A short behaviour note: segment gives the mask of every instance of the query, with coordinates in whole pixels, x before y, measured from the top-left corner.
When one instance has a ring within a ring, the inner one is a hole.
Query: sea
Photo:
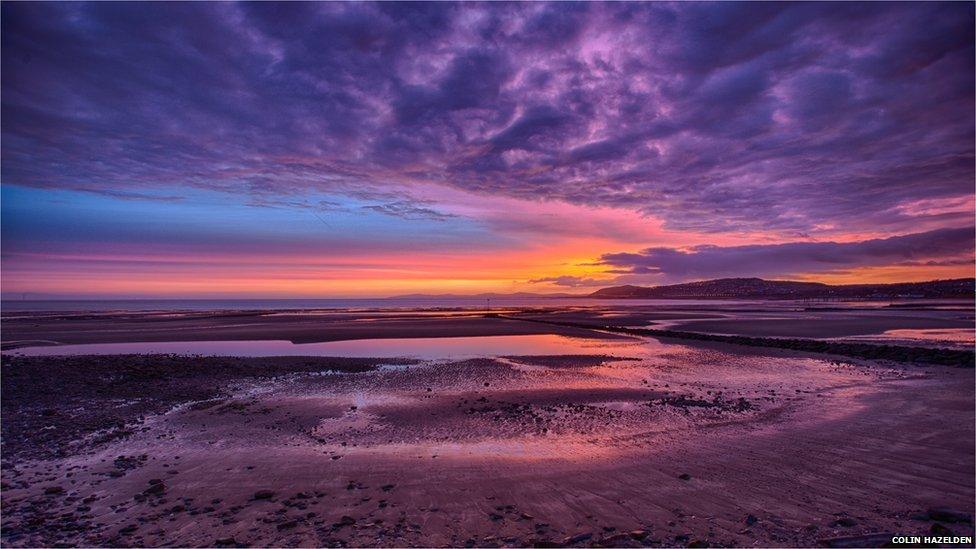
[[[0,300],[0,312],[6,313],[21,312],[46,312],[175,311],[268,310],[312,310],[331,309],[352,310],[375,309],[463,309],[478,310],[523,307],[558,307],[591,306],[613,304],[640,305],[644,304],[665,305],[693,305],[710,303],[714,304],[716,300],[618,300],[566,297],[499,297],[488,300],[479,297],[421,298],[393,298],[268,299],[134,299],[110,300]],[[749,301],[723,300],[723,303],[750,303]]]
[[[848,308],[880,308],[898,306],[898,302],[890,300],[876,301],[826,302],[815,300],[684,299],[597,299],[586,297],[493,297],[489,300],[482,297],[424,297],[289,299],[118,299],[82,300],[52,299],[48,300],[8,299],[0,301],[0,314],[25,312],[199,311],[278,310],[339,310],[456,309],[477,310],[534,307],[576,307],[611,306],[619,307],[652,306],[658,308],[705,306],[710,308],[755,305],[767,309]],[[907,300],[906,305],[934,308],[972,307],[972,302],[953,300]]]

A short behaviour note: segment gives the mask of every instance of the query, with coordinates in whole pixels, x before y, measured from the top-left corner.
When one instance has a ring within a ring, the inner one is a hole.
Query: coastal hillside
[[[932,298],[973,298],[976,287],[976,279],[968,278],[909,283],[838,285],[810,282],[767,280],[757,278],[726,278],[679,284],[651,287],[628,285],[605,288],[593,292],[589,297],[601,298],[677,299],[694,298],[751,298],[774,299],[803,299]]]

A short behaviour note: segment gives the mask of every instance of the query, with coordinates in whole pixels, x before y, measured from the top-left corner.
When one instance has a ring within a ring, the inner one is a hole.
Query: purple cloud
[[[636,209],[665,220],[667,227],[712,231],[761,230],[826,234],[870,228],[904,232],[920,220],[902,206],[923,199],[950,199],[973,194],[974,43],[972,3],[583,3],[525,4],[433,3],[4,3],[2,7],[2,180],[7,184],[150,195],[158,188],[197,187],[264,197],[424,183],[450,185],[474,192]],[[973,216],[965,211],[937,221],[947,226]]]
[[[973,264],[976,227],[943,229],[886,238],[851,242],[800,242],[780,244],[721,247],[717,246],[697,246],[687,250],[663,247],[648,248],[637,253],[611,253],[602,255],[598,263],[609,267],[610,272],[621,275],[653,275],[660,280],[688,280],[746,276],[787,276],[815,272],[835,272],[853,268],[883,265],[948,265]]]
[[[607,286],[607,281],[589,278],[566,275],[565,276],[547,277],[529,280],[529,283],[535,284],[544,283],[571,288],[586,287],[602,287]]]

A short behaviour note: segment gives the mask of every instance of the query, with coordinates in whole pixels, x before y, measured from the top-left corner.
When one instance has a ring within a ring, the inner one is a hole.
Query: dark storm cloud
[[[709,231],[756,230],[840,233],[870,226],[904,232],[918,217],[907,213],[916,201],[971,195],[973,182],[973,7],[971,3],[720,3],[712,4],[610,3],[498,4],[396,3],[6,3],[2,5],[2,176],[5,183],[151,196],[161,187],[191,186],[284,199],[306,190],[382,189],[387,184],[438,183],[483,193],[636,209],[664,219],[668,227]],[[437,215],[433,208],[385,203],[376,207],[391,215]]]
[[[618,253],[604,254],[598,263],[610,267],[610,272],[623,275],[658,275],[666,279],[680,280],[746,276],[779,276],[818,272],[833,272],[852,268],[895,264],[904,265],[947,265],[972,264],[976,227],[944,229],[887,238],[852,242],[800,242],[770,245],[755,245],[724,247],[714,246],[699,246],[686,250],[664,247],[649,248],[637,253]]]

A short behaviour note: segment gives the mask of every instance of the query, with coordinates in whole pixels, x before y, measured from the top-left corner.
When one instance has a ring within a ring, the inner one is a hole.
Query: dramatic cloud
[[[154,187],[190,186],[266,198],[317,190],[381,189],[388,185],[441,184],[481,193],[633,209],[663,219],[669,228],[718,232],[752,230],[829,234],[872,227],[903,233],[919,220],[903,206],[922,199],[955,200],[973,193],[973,5],[969,3],[631,3],[281,3],[8,3],[2,5],[2,176],[5,184],[154,195]],[[396,215],[436,218],[438,209],[385,203],[374,209]],[[971,211],[941,221],[957,223]]]
[[[610,272],[623,275],[658,275],[661,280],[688,280],[748,276],[786,276],[882,265],[973,265],[975,227],[953,229],[944,229],[887,238],[852,242],[803,242],[769,245],[756,245],[727,247],[711,246],[697,246],[687,250],[663,247],[645,249],[638,253],[619,253],[603,254],[599,264],[611,267]]]
[[[415,2],[5,2],[0,5],[0,178],[2,182],[3,283],[5,291],[88,292],[183,295],[187,292],[248,292],[252,295],[377,295],[414,292],[544,291],[622,281],[638,283],[733,275],[806,275],[869,266],[895,269],[871,276],[914,280],[971,273],[972,235],[953,228],[971,225],[974,215],[974,7],[972,3],[642,2],[477,3]],[[648,248],[638,254],[606,254]]]

